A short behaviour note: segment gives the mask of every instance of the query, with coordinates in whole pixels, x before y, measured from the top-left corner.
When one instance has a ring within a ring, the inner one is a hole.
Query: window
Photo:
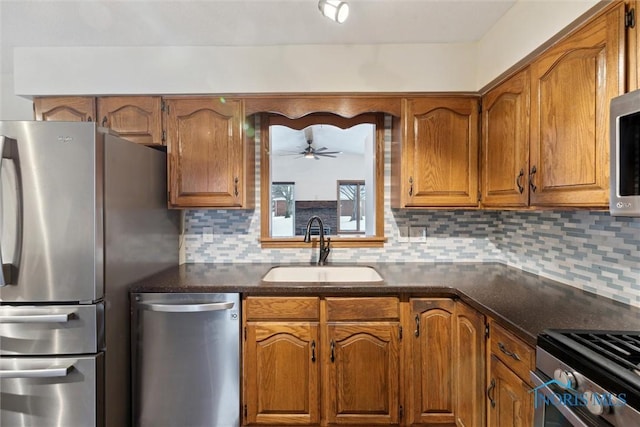
[[[272,197],[271,216],[271,227],[273,236],[291,236],[295,235],[295,199],[294,182],[273,182],[271,192]]]
[[[366,198],[365,185],[365,181],[338,181],[338,220],[338,233],[364,234],[366,229],[365,219],[366,217],[366,208],[365,204]]]

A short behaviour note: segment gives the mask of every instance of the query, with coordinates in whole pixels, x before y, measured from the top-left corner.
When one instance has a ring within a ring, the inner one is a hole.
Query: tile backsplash
[[[396,210],[390,208],[390,132],[386,132],[385,151],[385,234],[387,241],[383,248],[333,249],[328,259],[337,262],[500,262],[629,304],[640,306],[640,218],[611,217],[608,213],[584,211],[463,211]],[[317,250],[283,249],[261,249],[260,244],[260,197],[258,184],[255,210],[186,210],[184,233],[181,249],[184,262],[238,263],[307,262],[317,259]],[[256,180],[259,180],[260,158],[256,155]]]

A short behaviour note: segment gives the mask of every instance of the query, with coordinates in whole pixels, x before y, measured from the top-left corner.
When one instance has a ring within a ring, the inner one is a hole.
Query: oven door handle
[[[35,367],[23,369],[4,369],[0,370],[0,378],[21,378],[25,379],[30,378],[41,378],[64,377],[68,376],[69,373],[73,367],[77,360],[71,360],[64,364],[48,366],[46,367]]]
[[[554,407],[575,427],[589,427],[586,423],[582,421],[578,415],[572,411],[565,405],[561,404],[560,400],[552,389],[534,372],[530,370],[530,377],[534,385],[535,392],[542,394],[548,401],[552,401],[554,403]],[[538,402],[536,401],[534,395],[534,408],[537,408]]]

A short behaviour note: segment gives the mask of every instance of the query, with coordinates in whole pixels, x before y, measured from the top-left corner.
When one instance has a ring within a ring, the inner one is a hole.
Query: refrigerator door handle
[[[21,222],[22,214],[22,187],[20,165],[17,150],[17,141],[4,135],[0,135],[0,175],[2,172],[3,164],[2,159],[4,158],[13,160],[15,165],[16,203],[16,214],[15,212],[16,226],[15,247],[14,262],[6,264],[4,262],[2,245],[0,241],[0,287],[12,284],[17,284],[18,267],[20,263],[20,259],[22,239],[22,226]],[[5,212],[0,199],[0,221],[3,220],[2,216]]]
[[[158,303],[144,302],[139,304],[144,310],[160,312],[177,313],[202,312],[218,311],[223,310],[228,310],[233,308],[235,302],[229,301],[225,302],[197,303],[182,303],[178,304],[166,303]]]
[[[32,368],[22,369],[4,369],[0,370],[0,378],[40,378],[63,377],[67,376],[73,367],[77,360],[71,360],[66,363],[58,365],[51,365],[46,367],[38,366],[33,366]]]
[[[66,313],[42,314],[9,315],[0,314],[0,324],[13,324],[36,323],[65,323],[71,320],[75,312],[70,312]]]

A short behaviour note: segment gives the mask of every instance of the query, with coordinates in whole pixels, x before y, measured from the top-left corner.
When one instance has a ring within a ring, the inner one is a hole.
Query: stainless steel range
[[[640,332],[610,331],[548,330],[538,336],[536,354],[536,371],[531,373],[531,378],[534,383],[533,395],[535,412],[534,425],[538,427],[544,426],[548,427],[569,426],[581,427],[592,426],[640,426]]]
[[[178,219],[176,213],[166,210],[166,157],[165,153],[124,140],[91,123],[0,121],[0,257],[2,264],[0,279],[0,424],[4,427],[26,426],[89,427],[95,426],[122,427],[130,424],[129,325],[128,286],[131,282],[178,263]]]

